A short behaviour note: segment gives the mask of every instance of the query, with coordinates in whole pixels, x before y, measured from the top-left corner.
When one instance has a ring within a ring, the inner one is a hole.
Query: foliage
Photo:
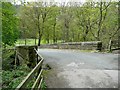
[[[8,71],[3,71],[2,74],[2,83],[3,89],[6,88],[13,89],[17,87],[23,79],[28,73],[22,70],[16,70],[10,71],[6,70]]]
[[[14,67],[13,63],[14,65],[14,60],[15,56],[14,58],[15,53],[14,55],[14,50],[12,49],[8,50],[10,49],[3,49],[2,52],[2,69],[5,70],[12,70]]]
[[[26,39],[26,45],[35,45],[35,40],[36,39]],[[24,39],[18,39],[16,43],[14,44],[18,45],[21,44],[19,45],[23,44],[24,46],[25,42]],[[46,40],[42,40],[41,43],[42,44],[47,44]],[[36,41],[37,43],[36,44],[38,44],[38,38]],[[48,40],[51,42],[52,42],[52,40]]]
[[[108,48],[110,46],[109,43],[111,40],[115,40],[118,39],[119,32],[118,19],[118,2],[88,2],[76,4],[72,3],[67,5],[64,4],[66,3],[62,3],[58,5],[54,3],[49,4],[45,2],[29,2],[25,4],[22,4],[18,7],[14,5],[9,2],[2,2],[2,42],[4,46],[10,45],[14,45],[14,44],[17,40],[17,44],[21,43],[25,43],[21,39],[25,39],[29,45],[35,43],[35,40],[31,39],[31,40],[26,38],[36,38],[39,40],[36,40],[38,45],[47,43],[69,42],[92,41],[99,40],[103,42],[103,44],[104,48]],[[14,70],[14,51],[8,50],[9,51],[3,50],[3,69],[2,76],[3,82],[2,84],[3,88],[15,88],[29,72],[30,71],[26,66],[18,67]],[[43,90],[46,88],[46,84],[43,80],[42,87]],[[44,72],[45,75],[48,72]],[[33,83],[30,83],[30,87],[31,85]],[[20,31],[20,36],[19,34]]]
[[[2,10],[2,21],[3,25],[2,29],[3,29],[2,33],[3,43],[4,45],[8,44],[9,45],[13,45],[16,41],[18,37],[18,36],[23,39],[25,39],[25,44],[27,38],[33,38],[35,39],[35,43],[38,42],[37,44],[39,44],[44,41],[44,43],[57,43],[58,41],[67,42],[92,41],[99,40],[103,41],[103,46],[106,48],[110,47],[109,46],[109,42],[118,38],[118,33],[117,33],[119,29],[118,24],[118,2],[88,2],[76,4],[74,3],[68,3],[67,5],[64,3],[60,3],[59,5],[53,2],[54,3],[40,2],[31,2],[23,3],[15,8],[11,3],[8,2],[4,3],[3,1]],[[20,31],[20,35],[18,35],[18,26]],[[19,25],[18,22],[18,20],[19,21]],[[18,19],[19,16],[19,20]]]
[[[18,27],[17,29],[18,25],[18,19],[16,15],[16,10],[14,6],[9,2],[2,2],[2,41],[4,46],[9,45],[13,45],[17,39],[18,37]]]
[[[61,3],[59,6],[53,2],[54,3],[49,4],[44,2],[35,2],[31,3],[28,3],[20,7],[24,9],[19,10],[24,13],[19,13],[23,23],[26,22],[25,28],[26,27],[27,27],[27,31],[30,36],[27,37],[30,38],[33,36],[40,39],[40,41],[44,40],[45,41],[48,43],[57,43],[59,40],[65,42],[73,42],[86,41],[90,41],[101,40],[103,43],[103,47],[104,45],[106,49],[107,48],[111,39],[113,40],[117,39],[118,33],[118,6],[117,8],[118,2],[88,2],[76,4],[72,3],[67,5],[64,4],[66,3]],[[52,40],[52,42],[49,41]],[[33,33],[34,31],[34,35]]]
[[[30,69],[28,67],[24,66],[19,66],[16,68],[14,68],[14,63],[13,63],[15,55],[14,57],[14,50],[12,49],[8,50],[10,49],[4,49],[3,52],[3,56],[2,54],[3,58],[3,62],[2,66],[3,64],[2,69],[2,89],[5,90],[9,90],[7,89],[11,90],[15,89],[23,79],[26,75],[27,77],[27,75],[30,71]]]
[[[41,89],[43,90],[46,90],[47,86],[44,80],[43,81],[41,85]]]

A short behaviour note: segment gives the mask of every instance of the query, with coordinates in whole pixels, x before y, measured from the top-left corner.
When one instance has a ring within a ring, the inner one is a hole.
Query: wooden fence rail
[[[41,84],[43,80],[42,71],[44,70],[42,69],[42,64],[44,59],[43,57],[39,55],[36,49],[34,49],[36,51],[36,55],[38,56],[37,58],[38,58],[38,61],[39,61],[38,64],[32,69],[32,71],[26,76],[25,79],[17,86],[16,90],[24,90],[24,89],[28,89],[26,87],[28,84],[33,79],[33,76],[36,79],[35,82],[33,83],[33,86],[31,87],[31,90],[40,90],[41,87]],[[38,74],[36,75],[36,74]],[[37,76],[37,77],[36,77]]]

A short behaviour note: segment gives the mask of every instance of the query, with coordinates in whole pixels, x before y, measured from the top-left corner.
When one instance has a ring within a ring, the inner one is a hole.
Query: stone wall
[[[28,67],[32,67],[33,68],[36,64],[36,60],[37,56],[36,58],[36,53],[34,49],[34,48],[37,49],[37,46],[33,46],[24,45],[20,46],[16,46],[15,49],[17,53],[16,52],[17,62],[18,60],[20,65],[26,64]]]
[[[51,44],[41,45],[40,48],[46,48],[59,49],[74,49],[87,50],[101,50],[102,48],[102,42],[100,41],[93,41],[89,42],[72,42],[57,44]]]

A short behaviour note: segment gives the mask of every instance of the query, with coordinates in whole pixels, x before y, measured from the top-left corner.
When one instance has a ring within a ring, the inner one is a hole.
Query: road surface
[[[48,88],[118,88],[118,56],[117,54],[105,53],[84,52],[82,52],[78,50],[66,50],[48,49],[39,49],[38,51],[44,58],[44,64],[48,64],[50,65],[52,69],[49,71],[45,77],[46,85],[47,83]]]

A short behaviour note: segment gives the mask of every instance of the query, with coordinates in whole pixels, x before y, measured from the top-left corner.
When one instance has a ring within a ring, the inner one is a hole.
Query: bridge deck
[[[70,50],[66,50],[48,49],[39,49],[39,53],[43,56],[45,61],[44,60],[45,65],[47,62],[52,68],[49,72],[45,79],[48,86],[48,88],[114,88],[118,87],[118,55],[114,54],[107,53],[105,54],[98,53],[84,52]]]

